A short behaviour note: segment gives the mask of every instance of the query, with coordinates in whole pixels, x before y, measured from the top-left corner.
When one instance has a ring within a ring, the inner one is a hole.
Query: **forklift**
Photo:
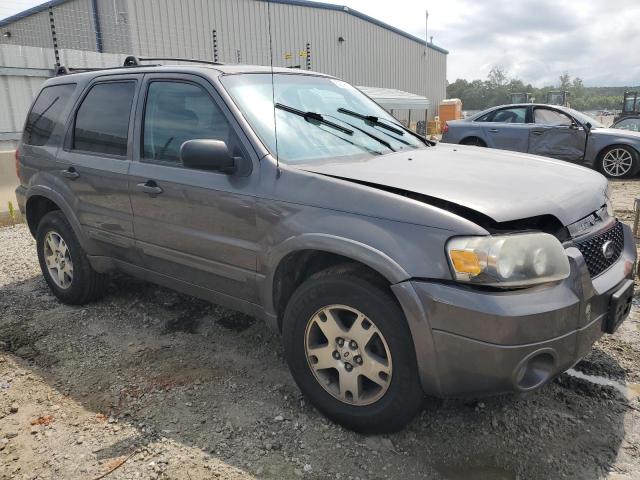
[[[636,116],[640,115],[640,96],[637,91],[625,91],[623,101],[622,110],[620,115],[615,118],[615,122],[623,118],[631,116]]]
[[[569,98],[571,92],[565,91],[549,91],[546,96],[546,104],[559,106],[570,107]]]
[[[511,104],[518,104],[531,103],[533,102],[533,98],[531,94],[529,93],[511,93]]]

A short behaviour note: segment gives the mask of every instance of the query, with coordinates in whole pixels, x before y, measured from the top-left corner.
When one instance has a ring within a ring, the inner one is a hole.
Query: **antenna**
[[[277,175],[280,176],[279,161],[278,143],[277,126],[277,117],[275,105],[276,105],[275,94],[275,81],[274,62],[273,47],[271,17],[271,0],[267,0],[268,16],[268,29],[269,39],[270,61],[272,85],[272,94],[274,122],[274,133],[276,154],[277,170]]]

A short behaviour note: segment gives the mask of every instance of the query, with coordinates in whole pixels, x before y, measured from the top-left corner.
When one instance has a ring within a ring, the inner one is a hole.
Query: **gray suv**
[[[142,66],[131,60],[128,67],[63,75],[45,82],[30,111],[16,158],[21,184],[17,190],[20,207],[37,242],[37,252],[44,277],[54,294],[65,304],[83,304],[101,297],[107,272],[120,271],[263,319],[282,336],[287,362],[300,389],[319,410],[348,428],[366,433],[401,429],[419,410],[424,394],[445,397],[534,391],[579,361],[603,333],[613,333],[630,311],[637,254],[630,229],[612,215],[605,177],[593,171],[559,161],[457,145],[433,145],[408,130],[367,97],[345,82],[318,73],[245,66]]]

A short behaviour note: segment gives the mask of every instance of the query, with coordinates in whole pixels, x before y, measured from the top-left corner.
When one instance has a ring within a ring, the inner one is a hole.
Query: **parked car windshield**
[[[240,110],[270,152],[286,163],[306,162],[333,158],[358,157],[366,158],[390,153],[396,151],[425,148],[426,144],[419,138],[404,130],[400,124],[382,108],[348,83],[331,78],[294,74],[242,74],[223,77],[222,82]]]
[[[573,109],[568,108],[564,110],[577,119],[580,123],[585,124],[588,122],[592,125],[592,128],[606,128],[604,125],[592,117],[580,112]]]
[[[619,121],[615,123],[612,127],[613,128],[627,130],[636,132],[640,132],[640,117],[635,117],[631,118],[627,118]]]

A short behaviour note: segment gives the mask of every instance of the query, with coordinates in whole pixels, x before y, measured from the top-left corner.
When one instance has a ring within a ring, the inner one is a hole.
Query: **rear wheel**
[[[609,178],[627,178],[634,175],[639,166],[638,153],[630,147],[620,145],[610,147],[603,151],[600,157],[599,168],[602,173]]]
[[[420,385],[412,339],[402,311],[386,288],[352,271],[333,268],[315,275],[301,285],[290,300],[284,316],[283,335],[286,358],[294,378],[301,390],[318,409],[333,420],[353,430],[371,433],[397,431],[413,418],[421,406],[423,395]]]
[[[464,139],[459,143],[462,145],[472,146],[483,147],[487,147],[486,143],[481,139],[477,137],[470,137]]]
[[[73,231],[62,212],[58,211],[52,211],[44,216],[39,223],[36,236],[38,258],[44,278],[54,294],[62,303],[74,305],[82,305],[98,298],[104,293],[105,277],[93,270]]]

